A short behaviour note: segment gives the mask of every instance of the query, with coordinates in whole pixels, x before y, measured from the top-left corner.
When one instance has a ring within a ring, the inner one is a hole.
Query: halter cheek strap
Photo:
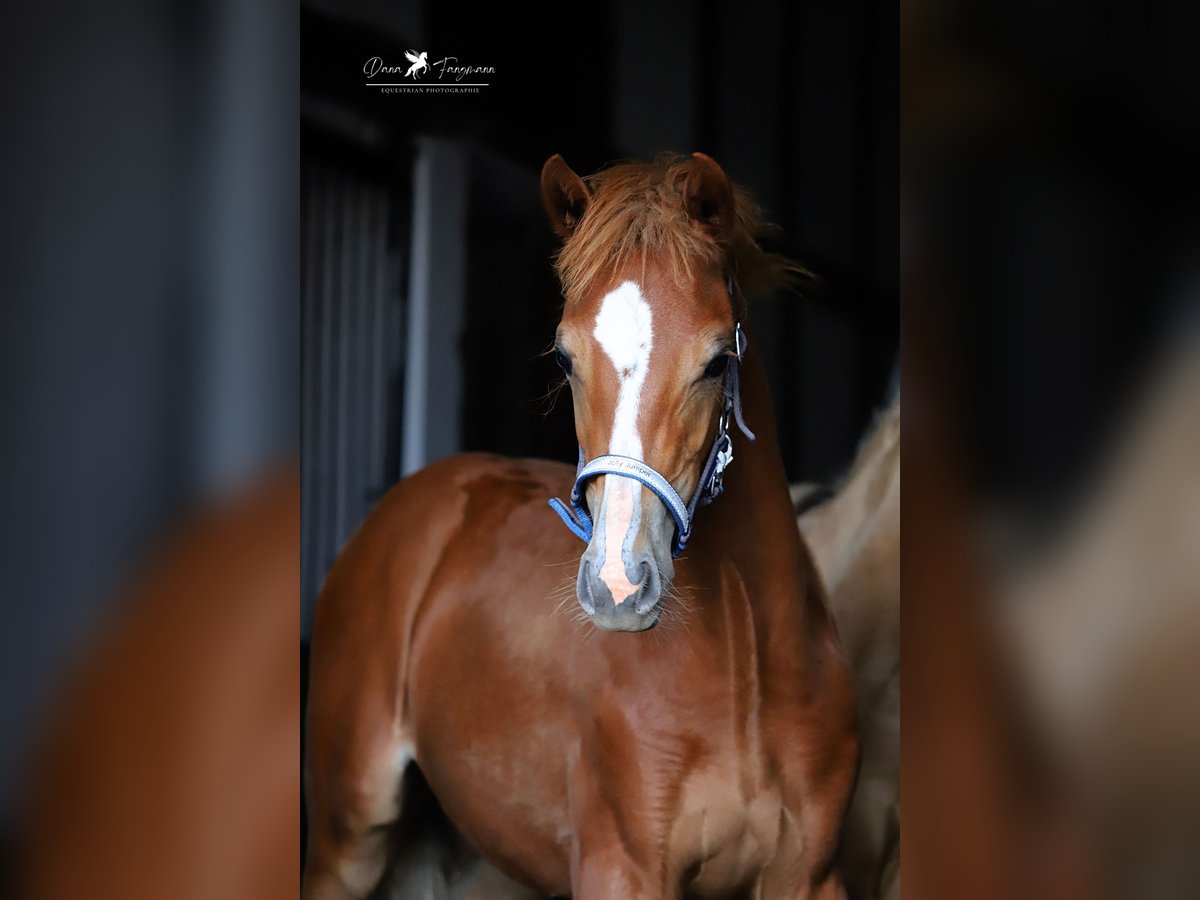
[[[642,460],[608,453],[585,463],[584,451],[580,446],[576,477],[570,497],[570,508],[556,497],[548,502],[567,527],[583,541],[590,542],[593,531],[593,522],[584,500],[584,489],[587,481],[600,475],[612,475],[630,478],[644,485],[657,495],[671,514],[677,528],[672,555],[677,558],[690,540],[693,517],[698,506],[709,504],[723,492],[723,475],[733,458],[733,444],[728,430],[731,419],[750,441],[756,439],[743,420],[740,397],[739,366],[747,344],[739,322],[735,329],[735,356],[729,360],[724,377],[722,406],[717,433],[704,466],[696,490],[687,504],[666,478]]]

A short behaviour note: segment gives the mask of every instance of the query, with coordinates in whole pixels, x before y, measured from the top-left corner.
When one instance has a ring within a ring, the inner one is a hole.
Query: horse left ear
[[[710,156],[694,151],[684,187],[686,210],[691,219],[720,243],[726,245],[732,241],[736,222],[736,207],[733,186],[725,172]]]
[[[541,174],[541,189],[544,208],[553,228],[565,240],[571,237],[583,216],[590,198],[590,193],[583,180],[570,168],[561,155],[555,154],[546,161]]]

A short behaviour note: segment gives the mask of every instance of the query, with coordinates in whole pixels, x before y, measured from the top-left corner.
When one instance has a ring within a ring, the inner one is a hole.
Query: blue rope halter
[[[584,452],[580,446],[576,477],[570,496],[570,508],[556,497],[547,502],[572,532],[586,543],[592,540],[593,522],[584,500],[584,487],[587,481],[600,475],[613,475],[630,478],[643,484],[657,495],[667,508],[677,525],[672,555],[677,558],[684,550],[690,538],[693,519],[697,507],[712,503],[724,490],[723,475],[733,458],[733,446],[729,431],[731,418],[750,441],[755,441],[755,436],[746,425],[742,415],[739,379],[739,366],[746,348],[746,339],[738,322],[735,326],[735,356],[729,360],[724,377],[722,407],[716,435],[696,489],[689,502],[685,503],[679,494],[665,477],[644,462],[630,457],[612,454],[602,455],[585,463]],[[731,276],[726,284],[732,299],[733,285]]]

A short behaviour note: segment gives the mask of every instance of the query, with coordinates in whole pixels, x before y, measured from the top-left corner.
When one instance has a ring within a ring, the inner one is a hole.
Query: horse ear
[[[591,196],[584,182],[567,164],[561,155],[555,154],[545,162],[541,175],[541,190],[544,207],[554,229],[565,240],[571,236],[581,220]]]
[[[722,244],[730,243],[734,235],[736,220],[736,207],[733,186],[723,170],[710,156],[696,151],[692,157],[684,187],[686,210],[691,220]]]

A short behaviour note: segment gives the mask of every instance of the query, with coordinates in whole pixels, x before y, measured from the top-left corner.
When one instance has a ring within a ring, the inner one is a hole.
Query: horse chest
[[[776,858],[780,845],[783,798],[778,786],[757,780],[748,783],[741,764],[731,763],[697,776],[684,788],[680,813],[671,825],[670,855],[682,881],[686,881],[689,897],[720,897],[751,884],[759,873]]]
[[[781,839],[785,819],[784,792],[775,767],[767,764],[771,754],[762,752],[757,737],[724,725],[700,732],[649,729],[625,731],[621,738],[634,750],[618,759],[619,771],[608,769],[589,773],[589,777],[603,784],[606,812],[616,818],[622,841],[638,846],[641,858],[658,860],[654,867],[683,888],[691,898],[726,897],[754,884],[762,871],[777,862],[788,841]],[[581,821],[593,821],[596,810],[590,809]],[[603,738],[599,746],[612,747]]]

